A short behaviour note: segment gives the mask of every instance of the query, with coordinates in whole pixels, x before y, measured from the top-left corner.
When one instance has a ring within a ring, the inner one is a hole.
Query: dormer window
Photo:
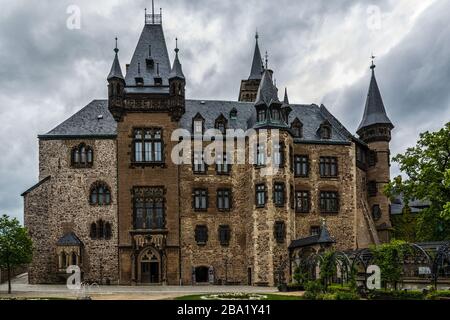
[[[292,124],[291,126],[292,132],[295,138],[302,138],[303,136],[303,125],[299,119],[297,117]]]
[[[142,86],[144,85],[144,81],[142,77],[136,77],[135,80],[136,86]]]
[[[91,167],[93,164],[93,151],[91,147],[87,146],[83,143],[81,143],[81,144],[73,148],[71,154],[71,161],[72,167],[80,168],[84,168]]]
[[[162,84],[162,78],[160,77],[155,77],[154,80],[155,86],[161,86]]]
[[[327,121],[320,126],[320,135],[321,139],[331,139],[331,126],[329,122]]]
[[[233,120],[237,120],[237,111],[234,107],[230,112],[230,119]]]
[[[225,117],[222,115],[221,115],[216,119],[215,124],[215,128],[220,131],[221,134],[224,135],[226,134],[227,125],[227,121]]]
[[[259,109],[257,112],[257,122],[264,122],[266,119],[266,110],[264,109]]]
[[[272,120],[277,121],[281,120],[280,119],[280,113],[279,109],[272,109],[271,113],[272,119]]]
[[[204,118],[199,114],[198,114],[194,117],[193,122],[193,131],[194,135],[203,135],[204,129]]]

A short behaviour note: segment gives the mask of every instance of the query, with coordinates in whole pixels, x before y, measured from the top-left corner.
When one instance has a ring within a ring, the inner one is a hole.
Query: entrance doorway
[[[161,267],[160,256],[157,251],[152,248],[149,248],[140,255],[139,262],[139,275],[140,283],[145,284],[156,284],[161,282]]]
[[[196,283],[208,283],[209,281],[209,268],[205,266],[195,267],[195,275]]]
[[[141,262],[141,283],[159,283],[159,262]]]

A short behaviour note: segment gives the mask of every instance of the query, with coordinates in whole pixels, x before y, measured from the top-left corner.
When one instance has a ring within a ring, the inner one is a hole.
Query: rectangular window
[[[194,134],[198,135],[202,135],[203,133],[203,121],[201,120],[195,120],[194,123],[193,128],[194,126]]]
[[[161,129],[151,128],[150,129],[135,129],[134,132],[133,144],[134,146],[134,157],[133,161],[139,163],[163,163],[163,145]]]
[[[257,122],[264,122],[266,119],[266,110],[264,109],[259,109],[257,112]]]
[[[164,189],[159,187],[138,187],[133,189],[134,213],[134,229],[145,230],[152,230],[165,229],[165,225],[166,223],[165,218],[164,205],[165,201],[164,194]]]
[[[337,166],[337,158],[333,157],[320,157],[320,176],[323,177],[336,177],[338,173]]]
[[[286,224],[282,221],[276,221],[274,227],[274,236],[278,244],[279,243],[284,243],[286,234],[285,225]]]
[[[275,183],[274,186],[274,191],[273,200],[275,205],[281,207],[285,204],[285,185],[282,183]]]
[[[197,189],[195,190],[194,191],[194,197],[193,202],[195,211],[206,211],[208,207],[208,191],[205,189]]]
[[[195,231],[195,239],[198,245],[204,245],[207,243],[208,237],[208,230],[206,225],[197,225]]]
[[[206,173],[206,168],[207,170],[206,164],[204,161],[203,156],[203,152],[201,151],[194,151],[193,156],[193,172],[197,174],[202,174]]]
[[[308,177],[309,173],[309,160],[308,156],[304,155],[295,155],[294,158],[294,173],[296,177]]]
[[[284,155],[284,151],[285,147],[283,143],[280,143],[273,146],[274,147],[273,158],[274,166],[277,167],[281,168],[284,167],[284,159],[285,159]]]
[[[229,189],[219,189],[217,192],[217,208],[218,210],[227,211],[231,209],[231,190]]]
[[[227,225],[223,225],[219,226],[219,240],[221,245],[224,246],[228,246],[231,236],[231,231],[229,226]]]
[[[321,212],[326,213],[338,213],[339,209],[339,197],[337,192],[333,192],[323,191],[324,192],[320,192],[320,206]]]
[[[265,145],[263,144],[258,144],[257,147],[257,161],[256,165],[259,166],[264,166],[266,163]]]
[[[375,151],[371,150],[370,152],[369,150],[369,160],[368,158],[369,166],[371,166],[372,167],[376,165],[377,161],[377,153]]]
[[[309,213],[310,209],[310,201],[309,192],[307,191],[297,191],[295,195],[296,211],[298,213]]]
[[[226,153],[222,154],[218,154],[216,158],[216,170],[217,174],[222,175],[226,175],[230,174],[231,168],[231,164],[228,164],[227,158],[228,158]]]
[[[368,184],[368,193],[370,197],[376,197],[378,193],[377,182],[375,181],[370,181]]]
[[[311,226],[310,230],[310,234],[311,236],[320,235],[321,229],[321,227],[319,226]]]
[[[260,185],[256,185],[256,206],[259,207],[264,207],[266,203],[266,186],[263,184],[258,184]]]

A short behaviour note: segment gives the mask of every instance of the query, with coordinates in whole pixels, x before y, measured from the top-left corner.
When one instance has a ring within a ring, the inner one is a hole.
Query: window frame
[[[132,154],[131,156],[133,164],[146,166],[147,165],[160,165],[165,163],[164,141],[163,134],[163,129],[158,127],[143,127],[139,128],[133,128],[132,139]],[[140,132],[140,137],[138,137],[138,132]],[[161,158],[157,160],[157,155]],[[147,161],[147,155],[150,158]],[[151,135],[147,135],[148,132]],[[138,143],[140,146],[138,149]],[[157,151],[159,148],[159,152]]]
[[[231,173],[231,165],[232,164],[228,163],[228,153],[224,152],[226,153],[216,155],[216,174],[219,175],[230,175]]]
[[[338,158],[333,156],[321,156],[319,160],[319,174],[321,178],[337,178],[339,175],[339,166],[338,168],[339,163]],[[333,165],[334,167],[334,175],[333,172]]]
[[[167,229],[166,204],[166,200],[165,195],[166,191],[164,187],[157,186],[153,187],[134,187],[132,191],[133,213],[133,230],[163,230]],[[138,219],[139,209],[142,209],[142,217]]]
[[[326,214],[338,214],[340,210],[340,199],[339,192],[335,191],[320,191],[319,198],[319,208],[321,213]],[[335,203],[335,207],[331,207],[332,205],[332,201],[336,202]]]
[[[221,246],[228,246],[230,245],[231,235],[231,229],[229,225],[220,225],[218,229],[218,239],[220,243]]]
[[[216,207],[218,211],[226,212],[227,211],[231,211],[232,207],[232,193],[231,188],[218,188],[216,192]],[[228,206],[229,207],[225,206],[225,199],[229,200],[228,201]],[[219,203],[222,202],[222,208],[220,208]]]
[[[306,214],[310,213],[311,209],[311,195],[309,190],[296,190],[295,193],[295,212],[297,213]],[[302,209],[299,208],[299,201],[303,201],[302,202],[303,205],[305,200],[306,202],[306,209],[302,204]]]
[[[193,201],[192,206],[195,212],[204,212],[208,211],[209,206],[209,202],[208,189],[206,188],[195,188],[193,191]],[[197,207],[197,198],[200,205],[201,206]],[[203,202],[204,200],[205,207],[202,206]]]
[[[267,204],[267,188],[266,184],[262,183],[260,184],[256,184],[255,187],[255,202],[256,208],[265,208]],[[263,204],[259,203],[259,195],[262,194],[263,194],[264,203]],[[258,188],[262,187],[262,189],[261,190]]]
[[[112,198],[111,189],[108,184],[102,181],[97,181],[92,184],[90,189],[89,196],[89,204],[92,206],[110,206],[112,203]],[[105,190],[101,193],[100,194],[100,189]],[[102,196],[102,202],[99,201]],[[93,196],[95,196],[95,200],[94,200]]]
[[[207,225],[196,225],[195,230],[194,238],[197,244],[197,245],[202,246],[206,245],[208,241],[208,229]]]
[[[294,155],[293,163],[294,175],[296,177],[302,178],[306,178],[309,177],[310,167],[309,155]],[[303,172],[303,165],[304,165],[306,169],[306,173],[304,175]],[[297,171],[298,167],[299,165],[300,167],[300,173]]]
[[[92,147],[83,142],[81,142],[81,143],[73,147],[72,147],[70,156],[71,160],[70,162],[72,168],[80,169],[87,168],[92,168],[94,163],[94,152]],[[82,159],[84,157],[85,161],[83,163]],[[91,158],[89,162],[89,160],[89,153]],[[78,161],[76,161],[76,158],[78,158]],[[78,156],[75,155],[78,153]],[[81,151],[84,150],[84,152]]]
[[[286,188],[284,183],[280,182],[275,182],[273,186],[273,202],[276,208],[277,207],[284,207],[284,206],[286,203]],[[279,202],[277,201],[280,194],[281,194],[281,200],[283,201]],[[282,188],[278,190],[277,189],[277,188]]]
[[[285,243],[286,239],[286,223],[283,221],[275,221],[274,226],[274,237],[276,241],[278,244],[282,244]]]

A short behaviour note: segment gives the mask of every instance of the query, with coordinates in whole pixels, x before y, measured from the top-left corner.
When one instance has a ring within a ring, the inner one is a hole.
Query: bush
[[[317,281],[310,281],[305,284],[305,289],[306,291],[304,295],[304,298],[308,300],[318,300],[319,296],[323,294],[324,292],[324,288],[320,281],[315,280]]]
[[[423,300],[425,297],[424,293],[420,291],[412,290],[408,291],[388,290],[373,290],[375,291],[371,291],[368,295],[369,300]]]
[[[428,293],[426,297],[426,299],[431,300],[438,300],[441,298],[450,298],[450,290],[440,290],[436,291],[433,291]]]

